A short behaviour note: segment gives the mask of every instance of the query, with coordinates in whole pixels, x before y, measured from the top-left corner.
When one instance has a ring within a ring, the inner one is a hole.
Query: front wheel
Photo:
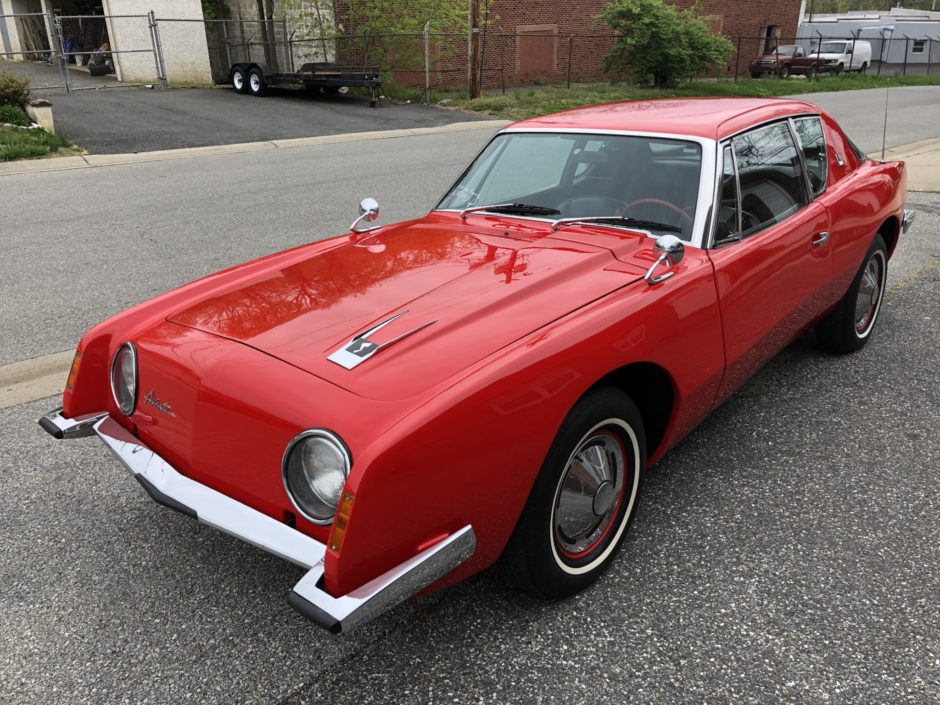
[[[501,559],[503,570],[509,580],[526,591],[539,597],[558,598],[570,595],[587,587],[607,568],[620,546],[635,513],[641,476],[646,460],[645,434],[642,419],[636,406],[628,396],[613,387],[600,387],[590,392],[577,403],[563,422],[542,466],[518,523]]]
[[[887,248],[882,237],[879,233],[874,239],[861,268],[844,296],[834,310],[816,326],[817,339],[826,349],[839,354],[851,353],[863,347],[871,336],[879,313],[885,290],[887,270]]]
[[[809,69],[807,76],[808,81],[814,81],[817,77],[817,69],[815,65],[812,65]]]
[[[784,80],[789,78],[791,71],[790,64],[784,64],[779,71],[779,77]]]

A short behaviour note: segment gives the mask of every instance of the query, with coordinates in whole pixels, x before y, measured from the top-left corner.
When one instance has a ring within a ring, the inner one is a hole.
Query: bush
[[[25,105],[29,96],[29,80],[12,74],[0,73],[0,106],[6,105],[21,106]]]
[[[727,63],[733,51],[733,44],[726,37],[711,34],[707,24],[697,16],[698,5],[682,11],[660,0],[611,0],[597,17],[622,34],[604,59],[605,69],[641,82],[651,79],[656,87],[676,86],[681,79],[689,79],[702,72],[709,66],[719,66]]]
[[[25,127],[30,125],[31,121],[23,109],[17,105],[0,105],[0,123],[10,124]]]

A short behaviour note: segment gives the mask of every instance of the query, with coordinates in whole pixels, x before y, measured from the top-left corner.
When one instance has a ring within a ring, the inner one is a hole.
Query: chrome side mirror
[[[656,284],[666,280],[673,276],[675,272],[671,271],[659,276],[654,276],[654,272],[660,265],[665,264],[670,267],[679,264],[684,257],[684,245],[682,241],[674,235],[663,235],[656,239],[655,247],[662,253],[657,260],[648,270],[644,278],[650,285]]]
[[[350,229],[355,233],[366,232],[370,228],[358,229],[358,224],[364,220],[367,222],[374,222],[379,216],[379,204],[374,198],[366,197],[360,203],[359,208],[360,214],[350,226]]]

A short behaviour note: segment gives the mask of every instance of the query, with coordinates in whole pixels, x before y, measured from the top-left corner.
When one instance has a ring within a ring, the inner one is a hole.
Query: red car
[[[379,211],[369,198],[349,234],[309,244],[210,276],[121,313],[90,330],[79,343],[60,408],[39,421],[58,439],[97,434],[155,500],[309,569],[288,598],[300,612],[337,633],[422,590],[440,588],[501,561],[510,579],[535,594],[559,598],[586,587],[610,564],[635,514],[642,476],[651,465],[783,347],[812,326],[822,346],[840,354],[860,349],[871,336],[883,297],[888,260],[914,214],[905,209],[905,164],[868,161],[827,114],[804,102],[761,99],[679,99],[588,107],[520,122],[498,133],[428,215],[412,221],[365,229]]]
[[[752,78],[759,78],[766,74],[773,74],[785,79],[791,75],[806,75],[812,80],[821,69],[821,64],[818,54],[806,54],[804,48],[796,45],[781,45],[766,53],[753,59],[750,63],[749,67]]]

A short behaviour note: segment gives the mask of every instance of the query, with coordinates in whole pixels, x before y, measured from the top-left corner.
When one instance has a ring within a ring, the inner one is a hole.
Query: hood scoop
[[[329,355],[327,359],[347,369],[351,370],[368,359],[375,354],[437,322],[436,320],[429,321],[396,336],[384,342],[377,342],[369,337],[376,333],[402,316],[408,313],[408,308],[392,316],[363,332],[358,334],[340,348]]]

